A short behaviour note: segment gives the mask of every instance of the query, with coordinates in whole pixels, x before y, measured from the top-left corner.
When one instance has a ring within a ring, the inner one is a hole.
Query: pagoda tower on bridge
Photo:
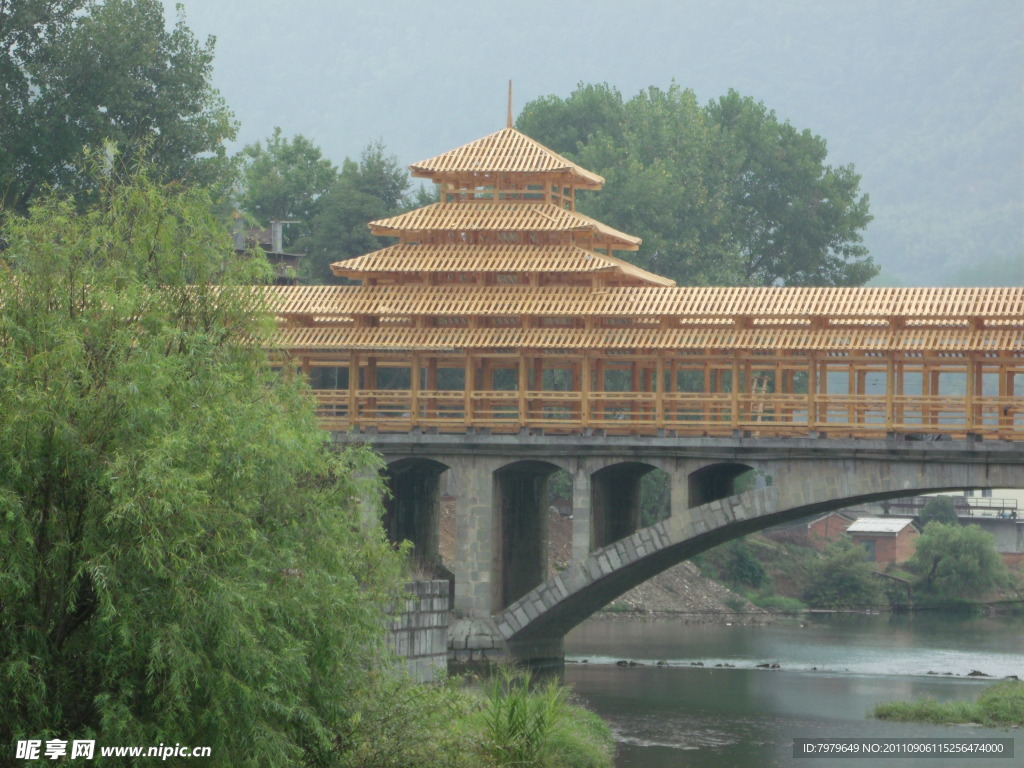
[[[411,166],[412,175],[437,183],[440,202],[368,224],[374,234],[398,239],[395,245],[332,265],[333,272],[360,285],[274,287],[282,348],[310,376],[324,428],[336,430],[546,432],[690,435],[770,434],[881,437],[892,434],[964,436],[970,434],[1024,440],[1024,288],[921,288],[679,287],[616,256],[637,249],[642,241],[576,211],[577,190],[600,190],[604,180],[512,128],[511,116],[505,129]]]

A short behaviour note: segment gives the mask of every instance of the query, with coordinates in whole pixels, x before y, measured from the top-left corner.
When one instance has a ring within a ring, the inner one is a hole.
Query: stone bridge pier
[[[459,664],[487,663],[507,659],[561,663],[564,636],[571,628],[636,585],[706,549],[776,524],[859,503],[937,491],[1024,487],[1024,446],[1015,443],[966,441],[912,442],[901,440],[857,440],[592,437],[520,435],[378,435],[371,442],[388,460],[392,495],[385,521],[392,538],[409,537],[417,551],[436,558],[438,537],[439,477],[448,468],[456,475],[456,551],[453,565],[454,615],[449,631],[449,660]],[[572,563],[560,573],[548,573],[545,487],[549,477],[560,468],[572,477]],[[640,511],[642,477],[658,469],[669,475],[670,515],[643,528]]]

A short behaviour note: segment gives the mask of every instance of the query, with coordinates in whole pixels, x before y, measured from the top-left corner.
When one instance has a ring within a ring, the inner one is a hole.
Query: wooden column
[[[593,363],[594,373],[594,385],[593,390],[599,393],[603,393],[605,389],[605,362],[603,356],[599,356]],[[591,410],[591,416],[595,413],[599,420],[605,419],[605,411],[603,404],[595,410]]]
[[[891,433],[894,429],[895,416],[894,409],[894,399],[896,383],[896,363],[893,352],[890,352],[886,359],[887,366],[886,371],[885,408],[886,431]]]
[[[438,388],[438,362],[436,357],[432,356],[427,360],[426,375],[426,389],[430,392],[436,392]],[[426,415],[428,420],[432,420],[437,418],[437,402],[436,398],[430,397],[427,401],[427,406]]]
[[[527,426],[528,418],[528,405],[527,392],[529,388],[529,381],[528,368],[529,360],[526,354],[525,349],[520,354],[518,362],[517,380],[518,398],[518,410],[519,424],[520,428]]]
[[[467,349],[464,372],[464,423],[467,428],[473,425],[473,402],[472,395],[476,388],[475,361],[471,350]]]
[[[665,401],[664,360],[662,355],[658,354],[656,358],[655,377],[655,396],[656,400],[655,411],[655,420],[657,428],[664,428],[665,424]]]
[[[421,375],[420,370],[420,355],[412,352],[410,364],[410,426],[415,427],[420,426],[420,379]]]
[[[968,354],[965,359],[966,371],[965,414],[965,427],[968,434],[974,432],[976,416],[974,402],[976,394],[976,363],[973,354]]]
[[[703,403],[703,422],[708,425],[711,421],[711,399],[710,395],[719,391],[717,384],[717,373],[706,358],[703,367],[703,392],[705,396]],[[705,350],[705,355],[709,354],[709,350]]]
[[[377,390],[377,358],[374,356],[368,356],[366,360],[366,376],[365,389],[372,391]],[[376,398],[372,396],[366,399],[366,404],[369,418],[371,423],[375,423],[378,417],[377,410],[377,402]]]
[[[360,375],[359,354],[354,350],[350,352],[349,365],[348,417],[348,422],[350,426],[356,426],[359,424],[358,413],[358,392],[360,385]]]
[[[731,384],[731,415],[730,422],[733,429],[739,429],[739,393],[740,387],[739,383],[740,375],[740,367],[739,352],[734,350],[732,359]]]
[[[1013,375],[1010,368],[1005,360],[1005,353],[1000,353],[1000,359],[998,371],[999,397],[999,436],[1008,439],[1008,435],[1013,423],[1012,407],[1008,402],[1013,392]]]
[[[812,352],[808,356],[808,374],[807,397],[807,426],[809,431],[814,431],[817,427],[818,416],[817,411],[818,371],[818,364],[817,353]]]
[[[569,391],[573,393],[580,393],[582,388],[582,372],[580,363],[577,361],[570,361],[570,376]],[[581,421],[582,417],[582,396],[578,405],[573,403],[571,410],[573,420]]]
[[[580,364],[580,417],[582,426],[587,429],[590,425],[590,406],[591,376],[590,355],[584,350]]]

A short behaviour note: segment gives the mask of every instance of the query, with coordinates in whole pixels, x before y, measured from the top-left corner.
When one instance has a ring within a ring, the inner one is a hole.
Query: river
[[[947,615],[921,614],[912,617],[883,615],[818,615],[766,625],[688,624],[676,621],[595,620],[583,624],[567,636],[565,682],[611,725],[619,744],[617,768],[749,768],[839,766],[854,768],[862,764],[878,768],[907,765],[919,768],[1024,766],[1024,730],[894,723],[873,720],[869,714],[877,703],[929,696],[938,700],[975,699],[993,680],[1013,674],[1024,680],[1024,619],[970,619]],[[1015,758],[872,758],[868,760],[831,758],[793,758],[794,738],[909,738],[1014,738]],[[964,677],[976,669],[992,678]],[[619,660],[637,661],[637,666],[616,666]],[[778,665],[778,669],[758,669],[764,663]]]

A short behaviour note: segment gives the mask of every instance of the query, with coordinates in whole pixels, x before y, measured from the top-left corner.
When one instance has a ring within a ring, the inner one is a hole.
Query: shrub
[[[936,496],[928,500],[922,509],[919,518],[919,522],[922,528],[931,522],[938,522],[948,524],[958,524],[958,518],[956,513],[953,499],[949,496]]]
[[[786,612],[796,613],[804,611],[808,608],[805,603],[798,599],[779,595],[768,595],[754,600],[755,604],[763,608]]]
[[[485,703],[476,715],[476,725],[483,733],[478,750],[496,766],[527,766],[539,768],[611,768],[614,744],[609,729],[596,715],[568,702],[568,690],[553,681],[532,688],[530,674],[505,666],[484,684]]]
[[[811,567],[808,587],[805,593],[805,599],[810,606],[822,608],[858,608],[886,604],[883,588],[871,565],[863,548],[845,540],[829,546],[824,557]]]

